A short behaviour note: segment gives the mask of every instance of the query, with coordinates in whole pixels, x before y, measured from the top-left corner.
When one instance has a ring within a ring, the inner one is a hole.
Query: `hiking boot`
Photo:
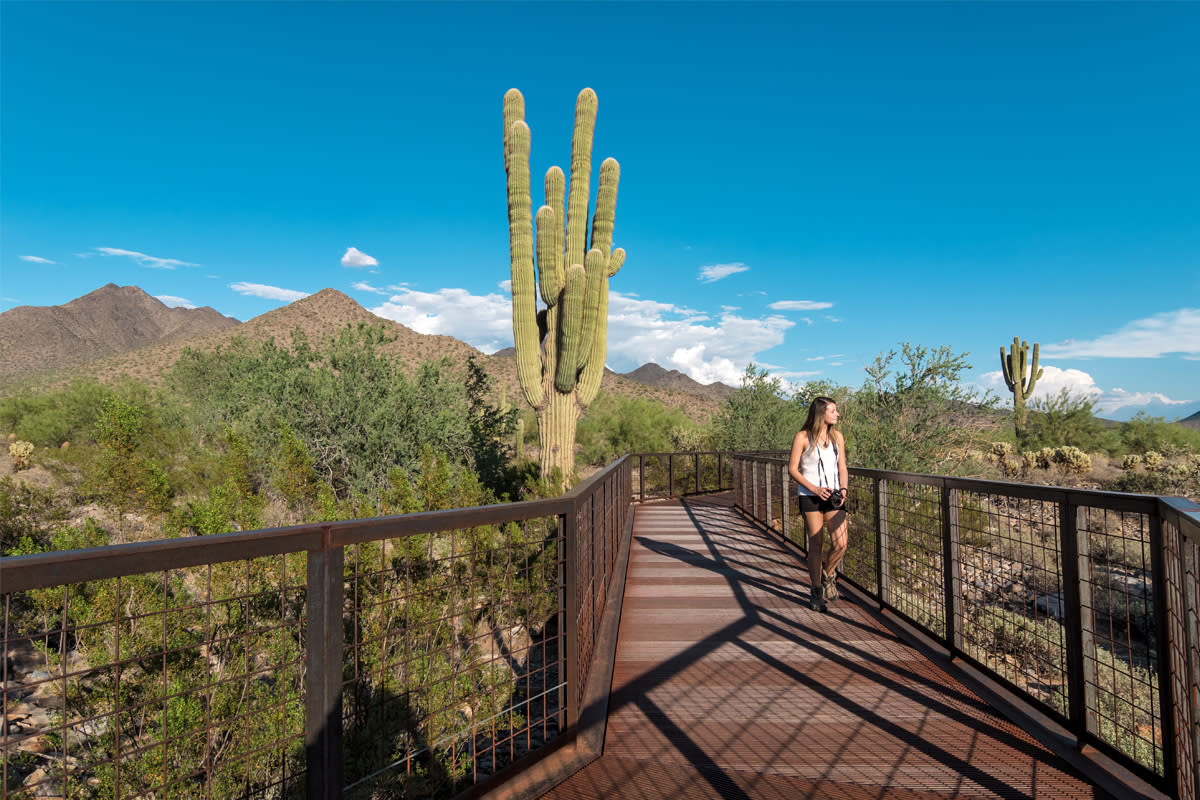
[[[838,600],[839,594],[837,587],[837,575],[835,571],[834,573],[823,573],[822,582],[823,596],[824,600],[829,601]]]
[[[822,586],[813,586],[810,591],[810,607],[813,611],[822,612],[826,612],[826,605]]]

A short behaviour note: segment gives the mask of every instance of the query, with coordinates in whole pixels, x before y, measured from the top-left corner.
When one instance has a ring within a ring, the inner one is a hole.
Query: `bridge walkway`
[[[1113,798],[890,629],[875,608],[850,598],[833,601],[824,615],[809,610],[807,570],[793,549],[757,528],[730,507],[730,497],[707,498],[640,505],[637,510],[618,637],[602,756],[542,796],[551,800],[635,798],[639,800],[721,798],[819,798],[826,800],[931,800],[941,798]]]

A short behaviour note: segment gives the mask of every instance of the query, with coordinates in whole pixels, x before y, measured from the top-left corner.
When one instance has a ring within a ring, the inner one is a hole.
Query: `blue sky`
[[[1107,417],[1126,418],[1142,407],[1170,419],[1200,410],[1200,2],[737,3],[35,2],[0,2],[0,307],[62,304],[108,282],[137,285],[171,305],[210,306],[244,321],[325,286],[341,290],[368,308],[420,331],[453,335],[489,352],[511,344],[508,246],[501,122],[502,94],[515,86],[525,95],[535,181],[550,165],[568,166],[574,99],[588,85],[600,96],[593,168],[610,155],[622,164],[614,240],[629,256],[611,285],[609,366],[623,372],[651,360],[701,380],[735,383],[751,361],[794,383],[817,377],[859,386],[873,357],[905,341],[970,353],[971,381],[1009,398],[999,377],[999,350],[1016,336],[1041,343],[1044,392],[1067,386],[1094,396]]]

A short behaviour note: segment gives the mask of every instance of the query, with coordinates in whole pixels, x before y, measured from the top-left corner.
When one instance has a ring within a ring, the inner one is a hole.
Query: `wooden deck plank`
[[[717,502],[685,501],[638,507],[617,647],[603,756],[547,794],[546,798],[809,798],[893,800],[931,800],[935,798],[1112,798],[889,630],[872,613],[848,600],[833,601],[824,615],[809,610],[807,571],[793,553]]]

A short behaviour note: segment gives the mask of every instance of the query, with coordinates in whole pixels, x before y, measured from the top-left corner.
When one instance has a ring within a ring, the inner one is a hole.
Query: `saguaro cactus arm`
[[[1028,370],[1026,368],[1029,346],[1027,342],[1023,342],[1015,336],[1008,354],[1002,346],[1000,350],[1003,374],[1007,387],[1019,405],[1023,405],[1025,400],[1030,397],[1043,370],[1038,367],[1039,354],[1039,344],[1034,342],[1032,363]]]

